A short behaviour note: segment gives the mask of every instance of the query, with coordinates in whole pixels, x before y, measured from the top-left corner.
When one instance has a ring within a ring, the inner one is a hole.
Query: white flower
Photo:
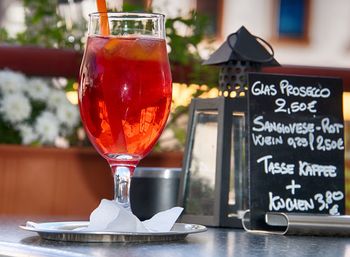
[[[43,143],[51,143],[55,141],[59,134],[59,123],[56,116],[52,113],[48,111],[43,111],[37,119],[35,123],[35,131],[38,133],[40,142]]]
[[[52,83],[48,80],[39,78],[28,78],[21,73],[8,70],[0,70],[0,123],[4,123],[10,129],[17,132],[22,140],[22,144],[28,145],[35,143],[58,146],[56,147],[69,147],[69,136],[76,132],[75,130],[80,120],[78,107],[69,102],[64,91],[52,87]]]
[[[68,103],[69,103],[64,92],[59,90],[52,90],[49,95],[47,100],[47,104],[49,108],[55,110]]]
[[[17,128],[19,131],[22,139],[22,143],[26,145],[27,145],[33,142],[38,139],[38,135],[35,132],[32,127],[26,124],[22,124],[17,127]]]
[[[86,134],[84,128],[80,127],[77,129],[77,135],[78,139],[82,141],[83,140],[86,138]]]
[[[61,106],[57,109],[57,117],[60,123],[65,125],[68,127],[72,128],[76,126],[78,124],[79,120],[79,112],[76,106],[70,104],[66,104]]]
[[[59,148],[68,148],[69,146],[69,142],[66,138],[62,137],[57,137],[55,140],[55,146]]]
[[[43,101],[47,99],[50,93],[50,89],[46,82],[45,81],[41,79],[35,78],[36,79],[31,79],[26,87],[25,91],[26,91],[31,98],[35,100]]]
[[[32,108],[29,101],[27,97],[26,97],[21,93],[12,93],[14,94],[9,94],[5,96],[4,97],[0,102],[0,111],[3,115],[3,119],[6,121],[10,122],[11,124],[15,124],[21,122],[26,119],[30,117],[31,112]]]
[[[1,70],[0,73],[0,92],[4,95],[12,93],[17,93],[22,92],[24,88],[26,83],[26,79],[24,75],[22,73],[10,71],[8,70]]]

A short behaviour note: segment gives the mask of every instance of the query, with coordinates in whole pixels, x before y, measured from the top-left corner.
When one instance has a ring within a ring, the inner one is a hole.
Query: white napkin
[[[130,211],[126,210],[115,201],[111,200],[102,199],[100,205],[91,213],[90,218],[90,222],[88,227],[83,230],[86,231],[104,231],[127,232],[169,232],[184,209],[180,207],[174,207],[166,211],[160,212],[155,215],[150,219],[142,222],[133,214]]]

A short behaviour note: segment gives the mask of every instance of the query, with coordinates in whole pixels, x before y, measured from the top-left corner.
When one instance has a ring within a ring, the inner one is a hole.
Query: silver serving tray
[[[81,242],[152,242],[169,241],[182,240],[189,234],[199,233],[207,230],[206,226],[193,224],[175,223],[171,231],[167,232],[148,232],[144,233],[130,232],[102,232],[80,231],[78,230],[88,226],[89,222],[85,221],[72,221],[68,222],[57,222],[35,223],[35,226],[27,225],[20,226],[20,228],[29,231],[38,233],[40,237],[50,240]]]

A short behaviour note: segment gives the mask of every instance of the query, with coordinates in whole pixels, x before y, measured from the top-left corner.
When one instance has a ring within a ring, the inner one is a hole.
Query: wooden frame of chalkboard
[[[212,99],[193,99],[190,106],[188,126],[182,176],[180,181],[179,200],[179,205],[184,207],[184,214],[181,219],[182,222],[195,223],[199,223],[211,226],[234,227],[242,227],[241,222],[235,214],[238,208],[237,202],[246,200],[248,203],[247,183],[243,185],[239,184],[238,179],[234,179],[234,184],[230,183],[233,179],[231,176],[236,176],[232,166],[233,159],[232,152],[232,144],[231,139],[233,134],[232,127],[234,118],[233,113],[243,113],[243,119],[245,125],[246,103],[246,99],[242,98],[231,99],[229,98],[220,97]],[[235,205],[230,204],[230,191],[235,190]],[[237,134],[235,139],[246,141],[246,137]],[[245,169],[245,174],[247,177],[247,169]],[[199,192],[196,197],[194,192]]]
[[[250,73],[248,77],[249,84],[248,101],[249,162],[250,182],[250,225],[252,230],[271,230],[264,220],[266,212],[280,212],[313,213],[331,215],[345,214],[344,159],[344,143],[343,134],[344,130],[342,108],[342,81],[338,78],[271,74],[261,73]]]

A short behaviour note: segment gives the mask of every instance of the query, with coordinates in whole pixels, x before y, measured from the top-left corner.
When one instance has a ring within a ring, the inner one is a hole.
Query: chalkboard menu
[[[333,215],[344,214],[345,206],[344,179],[344,150],[342,102],[342,80],[335,78],[298,76],[251,73],[249,77],[248,108],[250,195],[251,229],[269,229],[264,220],[265,212],[319,213]]]

